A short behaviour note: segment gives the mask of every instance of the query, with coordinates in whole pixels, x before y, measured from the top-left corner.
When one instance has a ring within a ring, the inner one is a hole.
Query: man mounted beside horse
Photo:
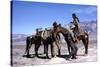
[[[72,14],[73,21],[71,23],[70,29],[71,29],[74,35],[74,37],[77,42],[78,43],[81,39],[83,43],[83,44],[85,48],[85,54],[88,54],[88,42],[89,36],[88,38],[88,33],[82,30],[79,25],[79,20],[75,13]]]

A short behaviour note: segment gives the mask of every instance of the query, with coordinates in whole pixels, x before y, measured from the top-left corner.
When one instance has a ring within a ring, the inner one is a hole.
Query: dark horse
[[[72,36],[70,32],[69,33],[68,29],[65,28],[58,25],[54,31],[55,34],[61,33],[63,35],[66,42],[68,46],[68,49],[70,51],[70,48],[69,47],[71,47],[71,51],[70,53],[69,51],[69,56],[65,58],[68,59],[69,58],[76,59],[76,54],[78,49],[77,48],[75,44],[75,41],[74,41]]]
[[[26,49],[24,55],[25,53],[28,58],[30,55],[29,51],[30,53],[30,49],[33,43],[35,46],[35,55],[38,56],[38,50],[41,44],[42,39],[41,36],[42,31],[38,32],[40,34],[36,35],[38,34],[35,35],[29,36],[26,38]]]
[[[53,58],[54,56],[54,48],[53,44],[54,40],[52,34],[52,30],[48,30],[46,29],[42,32],[41,36],[42,38],[42,42],[44,45],[44,53],[46,53],[46,57],[49,58],[48,53],[48,49],[50,44],[51,50],[51,54]]]
[[[89,38],[88,33],[84,31],[81,29],[80,28],[77,23],[75,23],[71,22],[71,26],[70,27],[73,33],[74,33],[74,36],[79,42],[81,39],[85,48],[85,54],[88,54],[88,46]]]

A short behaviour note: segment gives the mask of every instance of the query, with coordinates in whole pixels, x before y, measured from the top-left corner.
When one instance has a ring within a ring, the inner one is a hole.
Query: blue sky
[[[49,3],[37,2],[33,2],[17,1],[13,1],[11,8],[12,8],[12,33],[21,34],[32,34],[35,30],[37,28],[43,27],[43,28],[47,27],[51,27],[53,22],[56,21],[59,23],[63,24],[62,25],[67,24],[71,21],[72,21],[71,13],[72,15],[72,13],[76,13],[76,14],[79,18],[80,21],[83,22],[81,21],[86,21],[97,20],[97,8],[96,6],[86,5],[79,5],[69,4],[65,4]]]

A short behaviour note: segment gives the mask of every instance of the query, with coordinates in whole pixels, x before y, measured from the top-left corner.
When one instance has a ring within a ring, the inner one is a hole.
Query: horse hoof
[[[26,55],[21,56],[24,57],[26,57]]]
[[[61,54],[58,54],[58,56],[61,56]]]
[[[87,54],[84,54],[84,56],[87,56]]]
[[[72,57],[71,59],[78,59],[76,57]]]
[[[69,60],[68,56],[67,58],[66,56],[66,60]]]
[[[49,58],[48,54],[47,56],[46,54],[46,58]]]
[[[52,57],[55,57],[53,54]]]
[[[37,54],[35,57],[39,58],[39,56]]]
[[[85,52],[85,56],[86,55],[89,53]]]
[[[30,58],[30,55],[26,55],[27,58]]]
[[[50,57],[46,57],[48,59],[52,59]]]

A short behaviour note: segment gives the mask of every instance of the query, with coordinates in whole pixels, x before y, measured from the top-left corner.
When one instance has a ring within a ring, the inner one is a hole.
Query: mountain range
[[[80,22],[80,26],[82,30],[83,29],[88,32],[89,35],[97,35],[97,20],[95,21],[88,21]],[[13,43],[17,42],[21,42],[24,41],[25,42],[27,36],[28,36],[30,35],[22,34],[10,34],[12,35],[12,39],[11,37]]]

